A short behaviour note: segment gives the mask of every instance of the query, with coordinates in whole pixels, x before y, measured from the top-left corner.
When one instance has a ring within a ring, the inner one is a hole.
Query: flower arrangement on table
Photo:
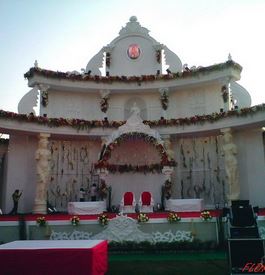
[[[139,215],[137,217],[138,222],[143,222],[141,223],[146,222],[149,220],[149,216],[148,218],[147,214],[143,213],[139,213]]]
[[[99,223],[103,226],[107,225],[109,220],[108,216],[104,214],[101,214],[98,218]]]
[[[179,214],[171,212],[168,214],[167,220],[171,223],[177,222],[181,220],[181,217],[177,215]]]
[[[45,217],[43,216],[39,217],[37,217],[36,222],[38,226],[44,226],[42,227],[46,226],[46,222],[47,224]]]
[[[80,220],[81,219],[77,216],[74,216],[70,218],[71,223],[73,226],[77,226],[79,224]]]
[[[202,210],[200,217],[205,221],[211,220],[212,218],[212,216],[209,211],[205,210],[203,212]]]

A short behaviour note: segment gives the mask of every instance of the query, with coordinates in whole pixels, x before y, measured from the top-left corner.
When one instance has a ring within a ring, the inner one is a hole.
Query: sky
[[[232,59],[241,65],[243,69],[239,83],[248,90],[252,98],[252,105],[265,103],[264,73],[265,53],[265,0],[162,0],[137,0],[131,1],[123,0],[0,0],[0,110],[17,112],[17,106],[20,100],[30,89],[27,85],[24,75],[33,65],[36,59],[40,68],[57,71],[81,71],[81,68],[85,68],[89,60],[104,46],[110,43],[118,34],[121,28],[125,26],[131,16],[137,16],[138,20],[142,26],[150,30],[150,35],[178,55],[184,65],[186,63],[190,66],[208,66],[226,61],[230,52]]]

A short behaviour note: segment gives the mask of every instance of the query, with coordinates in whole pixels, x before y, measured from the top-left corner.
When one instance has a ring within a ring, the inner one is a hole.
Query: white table
[[[199,212],[203,210],[204,208],[204,206],[203,199],[170,199],[165,201],[165,210],[169,211],[180,212]]]
[[[69,202],[68,205],[68,213],[74,215],[78,215],[95,214],[99,214],[105,211],[106,211],[106,201],[91,201],[89,202]]]

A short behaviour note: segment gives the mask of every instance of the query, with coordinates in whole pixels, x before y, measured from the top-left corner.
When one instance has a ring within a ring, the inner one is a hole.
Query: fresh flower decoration
[[[109,97],[107,96],[106,96],[102,98],[100,102],[100,108],[102,112],[106,113],[109,107],[109,105],[108,101]]]
[[[78,216],[74,216],[70,218],[70,220],[73,226],[77,226],[79,224],[80,220],[80,218]]]
[[[11,112],[0,110],[0,119],[6,119],[18,121],[23,122],[35,123],[46,126],[51,127],[71,127],[79,131],[82,130],[88,130],[94,128],[117,128],[125,124],[125,121],[92,120],[75,119],[57,118],[50,118],[42,116],[36,116],[32,113],[28,115]],[[213,123],[220,120],[227,118],[234,117],[244,117],[265,111],[265,103],[258,105],[247,108],[242,108],[239,110],[232,110],[225,112],[216,112],[211,114],[205,115],[198,115],[190,117],[180,118],[163,119],[155,120],[145,120],[143,123],[152,127],[156,127],[160,126],[167,127],[179,127],[191,125],[201,124],[201,125],[207,122]]]
[[[41,103],[43,107],[47,107],[48,103],[48,91],[42,91],[41,96]]]
[[[139,216],[138,214],[137,219],[139,223],[143,222],[147,222],[149,220],[149,216],[148,218],[147,214],[143,213],[139,213]]]
[[[205,221],[211,220],[212,218],[212,217],[209,211],[205,210],[201,212],[200,217]]]
[[[171,223],[177,222],[181,220],[181,217],[177,215],[179,214],[171,212],[168,214],[167,220]]]
[[[46,219],[44,216],[40,216],[42,217],[37,217],[36,221],[37,225],[42,226],[46,226],[46,222],[47,224]]]
[[[108,172],[115,174],[116,173],[125,173],[129,172],[138,173],[145,173],[143,174],[150,173],[161,173],[164,166],[160,164],[154,164],[138,166],[139,165],[135,166],[128,164],[121,165],[111,164],[99,162],[94,165],[95,169],[107,168]]]
[[[74,81],[93,81],[97,83],[101,82],[101,83],[124,82],[128,83],[132,82],[136,83],[143,82],[159,80],[164,80],[181,79],[189,77],[196,77],[201,74],[204,75],[216,71],[227,69],[231,67],[241,72],[243,68],[238,64],[231,60],[224,62],[222,63],[206,67],[198,67],[193,70],[162,75],[153,75],[131,76],[109,76],[105,77],[97,75],[81,74],[70,74],[62,72],[42,69],[38,67],[33,67],[26,73],[24,75],[25,78],[29,79],[35,75],[39,75],[44,77],[62,79],[66,79]],[[108,51],[106,54],[106,66],[109,67],[111,63],[111,55]]]
[[[108,216],[104,214],[101,214],[98,218],[99,223],[103,226],[107,225],[109,220]]]
[[[227,103],[228,101],[228,95],[229,97],[228,89],[226,85],[224,85],[223,87],[222,85],[221,91],[224,103]]]
[[[161,50],[156,50],[156,59],[159,64],[161,63]]]
[[[109,190],[106,184],[105,180],[101,179],[98,192],[99,192],[99,196],[101,199],[105,199],[106,198],[108,194],[108,190]]]
[[[141,139],[149,143],[155,147],[158,151],[159,152],[161,157],[161,161],[160,164],[164,166],[176,166],[176,164],[174,160],[169,158],[165,149],[162,143],[159,143],[155,137],[151,136],[148,135],[144,133],[134,132],[129,132],[131,133],[126,133],[121,135],[116,139],[108,145],[104,147],[104,149],[101,154],[100,159],[97,164],[99,168],[104,168],[108,165],[107,161],[111,158],[111,154],[112,150],[128,139],[130,139],[133,137],[137,139]]]
[[[110,52],[107,52],[106,55],[106,65],[109,69],[111,62],[111,56]]]
[[[160,98],[161,102],[161,103],[163,110],[167,110],[168,106],[168,101],[169,103],[168,96],[168,95],[166,91],[164,91]]]

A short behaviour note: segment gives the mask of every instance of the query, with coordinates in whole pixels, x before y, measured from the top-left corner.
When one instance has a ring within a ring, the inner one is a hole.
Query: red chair
[[[135,213],[135,208],[136,204],[135,197],[133,192],[125,192],[121,201],[120,206],[120,211],[124,213]]]
[[[139,201],[139,208],[140,212],[153,212],[154,202],[153,197],[152,199],[152,194],[150,192],[146,191],[143,191],[141,195]]]

